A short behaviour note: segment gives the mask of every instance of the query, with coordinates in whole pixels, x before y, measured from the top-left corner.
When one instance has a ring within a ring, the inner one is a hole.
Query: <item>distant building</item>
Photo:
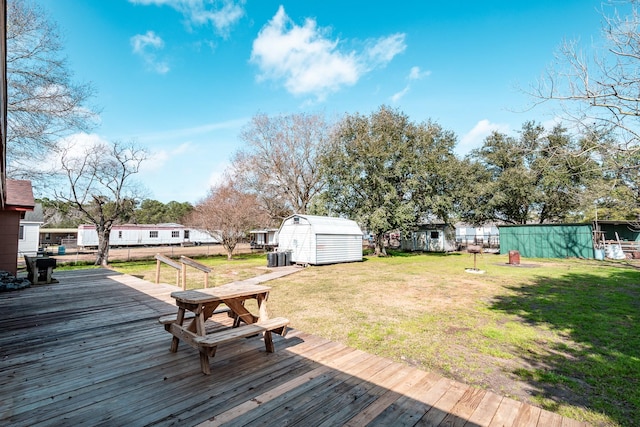
[[[497,225],[491,223],[478,226],[462,223],[456,223],[455,228],[456,242],[461,249],[469,245],[481,246],[485,248],[499,248],[500,244],[499,230]]]
[[[35,256],[37,253],[40,245],[39,240],[40,228],[44,221],[44,218],[41,204],[35,204],[34,210],[25,212],[24,218],[20,220],[18,240],[18,256],[28,255]]]
[[[263,249],[267,250],[272,249],[278,246],[278,229],[272,228],[262,229],[252,230],[249,232],[250,236],[250,244],[252,249]]]
[[[420,225],[417,228],[402,239],[402,249],[410,251],[439,252],[451,252],[457,250],[455,229],[452,225],[443,223],[429,223]]]

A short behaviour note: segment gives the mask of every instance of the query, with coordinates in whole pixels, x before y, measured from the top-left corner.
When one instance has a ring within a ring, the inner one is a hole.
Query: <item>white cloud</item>
[[[109,141],[94,133],[89,134],[84,132],[73,134],[61,139],[56,142],[58,150],[49,150],[47,157],[42,163],[38,162],[34,163],[34,168],[40,171],[46,171],[50,170],[58,172],[62,170],[61,161],[63,151],[66,157],[73,160],[83,157],[92,148],[104,144],[108,144]]]
[[[187,24],[199,26],[211,24],[218,34],[224,37],[228,36],[232,26],[236,24],[245,14],[244,8],[245,0],[234,1],[232,0],[214,1],[210,0],[129,0],[132,4],[163,6],[167,6],[172,8],[177,11],[185,17]]]
[[[404,43],[405,35],[406,34],[399,33],[386,37],[381,37],[377,39],[369,41],[363,56],[367,59],[366,63],[368,67],[375,68],[379,66],[383,67],[393,59],[397,55],[401,53],[406,49],[406,44]]]
[[[248,118],[241,118],[222,122],[209,123],[188,128],[172,129],[166,129],[158,132],[139,135],[132,135],[131,137],[144,142],[151,141],[162,141],[189,138],[221,130],[240,130],[242,126],[246,125],[250,119]]]
[[[226,182],[227,178],[226,174],[230,167],[230,163],[224,162],[225,163],[220,163],[216,165],[214,170],[210,174],[208,179],[207,184],[208,185],[207,190],[212,187],[222,184]]]
[[[163,168],[169,161],[174,159],[179,156],[190,152],[193,146],[190,142],[185,142],[170,150],[162,149],[151,152],[149,158],[141,164],[141,171],[148,172],[157,171]]]
[[[133,49],[133,53],[139,55],[145,62],[150,69],[160,74],[165,74],[169,71],[169,67],[165,61],[159,60],[155,52],[164,48],[164,41],[152,31],[148,31],[144,34],[139,34],[131,37],[130,42]]]
[[[407,80],[412,81],[421,79],[429,76],[432,73],[429,71],[421,71],[419,67],[415,66],[410,69],[409,75],[407,76]],[[404,89],[398,92],[391,96],[391,102],[396,103],[410,91],[412,85],[407,84]]]
[[[405,94],[409,92],[410,88],[410,87],[408,84],[402,91],[398,92],[391,96],[391,100],[393,103],[397,103]]]
[[[415,66],[411,68],[408,78],[410,80],[417,80],[430,76],[431,72],[432,71],[422,71],[421,72],[420,67]]]
[[[329,30],[317,27],[316,20],[306,19],[302,26],[296,25],[286,14],[284,9],[281,5],[274,17],[262,29],[253,43],[251,62],[256,63],[260,71],[257,79],[282,81],[288,92],[295,95],[315,95],[318,100],[324,100],[328,94],[338,91],[342,87],[355,84],[363,75],[375,68],[384,66],[398,54],[406,49],[404,42],[404,34],[397,34],[368,42],[363,52],[345,51],[339,49],[339,40],[332,40],[327,37]]]
[[[503,133],[508,133],[511,127],[507,124],[503,124],[491,123],[488,119],[483,119],[478,122],[471,130],[462,137],[457,150],[465,154],[471,150],[480,146],[485,138],[495,131]]]

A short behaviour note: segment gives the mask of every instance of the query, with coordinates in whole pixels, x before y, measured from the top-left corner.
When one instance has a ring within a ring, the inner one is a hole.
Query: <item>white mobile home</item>
[[[303,215],[295,214],[285,219],[278,232],[278,251],[283,252],[291,251],[290,259],[292,263],[317,265],[347,262],[362,261],[363,234],[358,224],[354,221],[343,218]]]
[[[276,247],[278,244],[278,229],[267,228],[267,229],[252,230],[249,232],[251,237],[251,249],[270,249]]]
[[[160,246],[165,245],[204,244],[219,243],[219,240],[204,231],[185,227],[179,224],[152,224],[147,225],[137,224],[129,224],[125,225],[114,225],[111,230],[109,238],[109,244],[111,247],[124,246]],[[77,245],[80,247],[98,247],[98,236],[94,225],[79,225],[78,230]]]

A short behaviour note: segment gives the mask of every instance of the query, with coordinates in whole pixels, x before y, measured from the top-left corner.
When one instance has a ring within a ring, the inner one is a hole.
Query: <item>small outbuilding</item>
[[[290,252],[290,262],[297,264],[308,264],[315,265],[362,261],[363,233],[355,221],[343,218],[307,215],[295,214],[285,219],[278,230],[278,252]]]
[[[24,218],[20,220],[18,242],[18,256],[27,255],[34,256],[37,254],[39,247],[39,236],[40,226],[44,223],[44,218],[41,204],[37,203],[34,207],[34,210],[25,212]]]
[[[449,224],[441,223],[429,223],[420,225],[405,238],[402,239],[402,249],[410,251],[439,252],[451,252],[457,250],[455,228]]]

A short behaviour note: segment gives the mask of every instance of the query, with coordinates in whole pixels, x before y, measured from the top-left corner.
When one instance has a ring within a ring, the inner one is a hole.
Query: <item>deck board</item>
[[[254,337],[220,345],[211,363],[212,375],[201,374],[197,351],[182,343],[177,353],[169,352],[171,337],[157,321],[160,316],[175,313],[175,302],[169,295],[178,288],[170,285],[150,283],[135,277],[100,269],[56,273],[57,284],[41,285],[0,295],[0,425],[31,426],[132,425],[183,426],[298,425],[302,426],[421,425],[463,426],[520,425],[535,426],[583,424],[552,413],[337,343],[295,329],[295,324],[286,337],[274,336],[276,353],[266,353],[262,339]],[[231,326],[231,319],[222,312],[206,324],[208,330]]]

